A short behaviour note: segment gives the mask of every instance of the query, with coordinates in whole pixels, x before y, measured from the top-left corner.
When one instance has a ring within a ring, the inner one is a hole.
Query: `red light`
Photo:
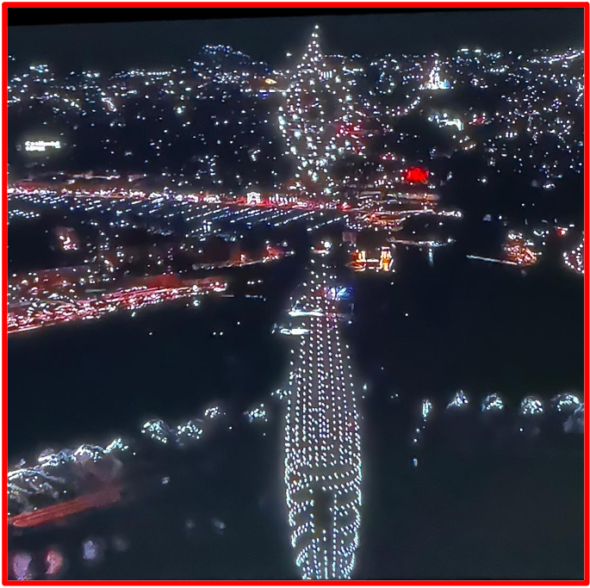
[[[356,138],[358,137],[362,130],[360,125],[346,124],[342,123],[337,126],[337,135],[341,137],[346,137],[348,136]]]
[[[404,175],[404,181],[411,183],[426,183],[428,180],[429,173],[426,169],[418,167],[413,167],[405,170]]]

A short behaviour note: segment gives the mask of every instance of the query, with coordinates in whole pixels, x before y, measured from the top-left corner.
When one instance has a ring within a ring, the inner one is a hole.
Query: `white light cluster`
[[[429,417],[432,413],[433,405],[429,399],[423,399],[421,406],[421,412],[422,418],[420,423],[416,427],[412,433],[412,445],[415,451],[418,449],[420,441],[423,437],[422,433],[426,430],[426,423]],[[418,457],[414,456],[412,462],[413,467],[418,467],[419,462]],[[396,394],[390,398],[398,398],[400,394]]]
[[[421,89],[426,90],[446,90],[450,88],[450,83],[446,80],[442,79],[440,75],[441,69],[439,60],[436,60],[429,74],[428,79],[422,86]]]
[[[427,399],[424,399],[422,403],[422,416],[423,420],[426,420],[429,414],[431,413],[433,406],[431,401]]]
[[[452,408],[458,408],[466,406],[468,404],[468,400],[463,391],[458,391],[454,396],[453,400],[447,405],[447,409]]]
[[[185,423],[178,425],[177,430],[177,438],[180,445],[182,445],[189,441],[193,440],[195,441],[200,439],[203,433],[202,421],[194,419],[196,420],[190,420]]]
[[[341,342],[335,305],[325,294],[329,278],[325,264],[315,264],[321,268],[313,272],[303,286],[304,293],[300,296],[296,307],[312,311],[303,315],[303,326],[311,331],[309,335],[300,339],[298,356],[291,373],[291,393],[288,398],[285,432],[285,470],[286,498],[292,535],[291,541],[296,553],[295,560],[304,580],[350,579],[355,561],[355,552],[359,543],[361,496],[361,458],[359,414],[352,379],[350,360]]]
[[[56,453],[51,450],[45,450],[38,456],[37,463],[29,466],[22,460],[17,468],[8,472],[7,496],[9,503],[9,515],[24,511],[32,511],[37,508],[32,501],[36,497],[41,496],[54,502],[68,496],[67,490],[72,474],[81,473],[87,470],[85,464],[89,461],[95,463],[103,459],[112,459],[109,455],[116,451],[122,451],[129,448],[120,440],[115,440],[104,449],[99,446],[84,444],[75,449],[63,449]],[[115,457],[113,464],[118,463]]]
[[[214,419],[224,415],[225,414],[219,406],[212,406],[214,407],[207,408],[204,412],[204,414],[205,418]]]
[[[570,393],[562,393],[552,398],[551,401],[552,404],[558,412],[568,412],[573,411],[580,406],[581,403],[579,398],[575,395]]]
[[[141,432],[149,437],[153,440],[163,444],[184,447],[188,444],[199,440],[204,434],[208,432],[213,425],[211,423],[221,416],[225,414],[218,406],[206,409],[203,413],[203,418],[194,418],[180,424],[175,427],[169,425],[164,421],[160,419],[153,419],[146,422],[143,426]]]
[[[260,405],[246,412],[245,414],[251,423],[255,421],[261,421],[268,422],[268,414],[266,409],[264,403],[261,403]]]
[[[345,153],[364,154],[365,146],[361,139],[363,132],[361,128],[362,117],[359,112],[358,101],[353,96],[354,79],[348,79],[348,74],[343,67],[332,65],[320,49],[317,25],[302,58],[291,76],[289,88],[284,92],[284,105],[279,108],[279,126],[287,144],[287,153],[295,157],[297,161],[295,183],[298,188],[311,193],[330,194],[334,184],[328,169],[330,164]]]
[[[128,441],[117,436],[104,448],[98,445],[82,444],[76,450],[64,449],[57,452],[48,449],[40,453],[35,464],[28,466],[22,459],[16,468],[8,472],[8,485],[9,515],[37,509],[35,498],[40,497],[56,502],[70,497],[69,490],[79,476],[85,478],[88,474],[88,463],[99,463],[103,460],[110,464],[112,477],[119,478],[122,465],[118,458],[121,453],[128,452],[135,457],[136,452],[132,450]],[[141,434],[161,444],[175,448],[185,448],[196,442],[215,427],[216,417],[224,414],[217,406],[205,411],[208,415],[208,419],[198,418],[191,419],[175,427],[169,425],[161,419],[150,419],[141,426]]]
[[[154,419],[146,422],[143,426],[141,432],[154,440],[164,444],[167,444],[176,438],[175,432],[161,419]]]
[[[529,416],[533,415],[542,414],[544,410],[543,404],[541,400],[533,396],[528,396],[523,399],[520,408],[520,414],[524,416]]]
[[[116,438],[110,443],[109,443],[105,449],[105,453],[111,453],[117,451],[125,451],[129,450],[130,446],[121,438]]]
[[[498,410],[502,410],[504,407],[503,401],[499,395],[494,393],[489,395],[483,400],[481,408],[483,412]]]
[[[291,392],[287,389],[278,389],[271,393],[271,396],[275,397],[279,400],[284,400],[290,393]]]
[[[579,274],[584,274],[584,240],[582,240],[580,244],[575,248],[573,250],[564,252],[563,255],[564,262],[567,267],[572,270]]]
[[[46,141],[40,140],[38,141],[25,141],[25,150],[31,152],[45,152],[48,148],[59,149],[61,148],[61,141]]]

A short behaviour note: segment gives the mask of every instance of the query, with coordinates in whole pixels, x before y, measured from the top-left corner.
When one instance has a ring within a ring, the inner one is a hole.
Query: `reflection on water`
[[[305,333],[301,336],[297,358],[293,365],[291,376],[291,392],[288,399],[285,433],[285,470],[286,496],[292,545],[296,552],[296,562],[304,579],[349,579],[355,563],[355,553],[359,543],[361,492],[361,464],[359,418],[347,351],[341,343],[335,304],[325,294],[330,279],[328,267],[315,264],[319,271],[313,271],[304,286],[304,292],[297,302],[296,309]]]

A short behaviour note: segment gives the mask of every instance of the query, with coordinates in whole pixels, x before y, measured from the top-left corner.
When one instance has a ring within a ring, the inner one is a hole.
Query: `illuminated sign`
[[[417,167],[413,167],[405,170],[404,175],[404,181],[411,183],[426,183],[428,180],[428,171],[423,168]]]
[[[25,150],[31,152],[44,152],[47,148],[60,149],[61,145],[60,141],[26,141],[25,144]]]

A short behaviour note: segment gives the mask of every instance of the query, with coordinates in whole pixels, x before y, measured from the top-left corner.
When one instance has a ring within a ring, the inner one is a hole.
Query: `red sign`
[[[411,183],[427,183],[429,174],[426,169],[418,167],[413,167],[405,170],[404,175],[404,181]]]

